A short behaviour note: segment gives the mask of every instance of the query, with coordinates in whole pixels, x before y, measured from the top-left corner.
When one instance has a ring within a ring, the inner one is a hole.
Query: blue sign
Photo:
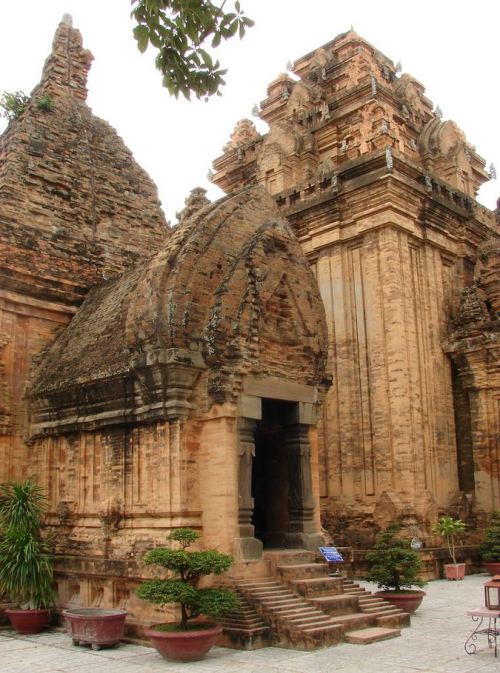
[[[338,562],[343,562],[343,558],[335,547],[320,547],[319,549],[326,561],[331,562],[340,563]]]

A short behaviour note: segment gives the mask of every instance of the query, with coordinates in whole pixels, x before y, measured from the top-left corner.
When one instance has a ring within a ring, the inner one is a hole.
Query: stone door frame
[[[311,452],[309,437],[309,427],[316,424],[316,411],[317,391],[315,387],[268,378],[246,377],[243,392],[238,401],[237,446],[238,454],[238,536],[234,541],[235,556],[239,560],[261,560],[263,552],[263,542],[255,537],[255,529],[251,521],[254,507],[254,500],[252,496],[252,463],[255,456],[254,434],[258,421],[262,419],[262,398],[273,399],[291,402],[295,404],[293,412],[287,422],[287,435],[286,440],[288,459],[289,482],[291,486],[289,496],[289,529],[286,533],[285,543],[287,547],[315,550],[322,544],[324,538],[317,532],[314,518],[315,506],[312,489]]]

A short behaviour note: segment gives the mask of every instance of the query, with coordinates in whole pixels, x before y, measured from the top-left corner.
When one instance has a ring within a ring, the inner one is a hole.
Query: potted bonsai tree
[[[380,589],[376,594],[406,612],[411,613],[417,609],[425,596],[425,592],[411,587],[421,587],[426,583],[418,578],[417,574],[422,565],[418,552],[411,548],[409,541],[398,536],[401,526],[396,522],[392,522],[386,529],[379,534],[372,551],[367,554],[366,559],[371,565],[366,580],[376,583]]]
[[[465,563],[457,563],[456,556],[456,539],[462,535],[465,531],[466,524],[459,519],[454,519],[449,516],[442,516],[432,530],[437,534],[446,540],[449,552],[452,560],[452,564],[444,564],[445,577],[449,580],[463,580],[465,573]]]
[[[164,658],[174,661],[195,661],[201,659],[209,650],[222,630],[221,626],[209,621],[193,621],[201,615],[216,619],[238,609],[238,599],[234,593],[224,588],[200,588],[199,584],[201,577],[225,572],[232,563],[232,557],[212,549],[201,551],[196,551],[187,549],[200,537],[197,532],[189,528],[181,528],[172,532],[167,539],[178,548],[156,548],[146,554],[144,558],[145,563],[159,565],[167,571],[167,578],[148,580],[142,583],[137,590],[137,595],[141,598],[163,607],[176,602],[180,607],[180,618],[178,622],[154,625],[144,632],[150,639],[153,645]]]
[[[20,482],[14,482],[0,485],[0,594],[4,594],[21,607],[17,609],[6,609],[5,613],[18,633],[27,634],[38,633],[48,623],[55,596],[52,562],[48,544],[41,536],[42,518],[46,508],[46,499],[42,489],[30,479]]]
[[[484,566],[490,575],[500,575],[500,511],[493,511],[490,517],[488,526],[485,532],[484,538],[479,547]]]

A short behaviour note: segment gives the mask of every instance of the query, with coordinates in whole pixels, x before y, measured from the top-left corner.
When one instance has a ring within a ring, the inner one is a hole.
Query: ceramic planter
[[[123,637],[127,612],[122,610],[103,609],[93,608],[65,609],[62,614],[66,620],[68,625],[73,644],[78,645],[90,644],[93,650],[98,650],[103,646],[112,646],[118,644]]]
[[[449,580],[464,580],[466,566],[463,562],[463,564],[445,564],[444,567],[445,577]]]
[[[422,602],[424,597],[426,596],[426,592],[417,590],[406,593],[397,593],[393,591],[379,591],[375,592],[375,595],[382,598],[394,606],[407,613],[411,613],[415,612]]]
[[[500,575],[500,562],[483,562],[483,566],[488,573],[492,576],[496,575]]]
[[[28,635],[40,633],[44,627],[48,624],[50,617],[50,610],[45,609],[35,610],[12,609],[8,608],[4,611],[16,632],[24,635]]]
[[[214,623],[205,622],[202,624],[207,626],[199,630],[179,631],[158,631],[153,628],[145,630],[145,634],[162,657],[169,661],[186,662],[198,661],[204,657],[215,643],[217,637],[222,631],[222,627]]]

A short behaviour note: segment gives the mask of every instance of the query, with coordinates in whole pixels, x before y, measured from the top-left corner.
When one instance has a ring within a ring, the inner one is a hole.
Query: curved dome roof
[[[133,376],[135,370],[161,363],[180,363],[184,366],[215,371],[218,377],[234,379],[246,374],[275,376],[313,385],[320,382],[324,375],[327,339],[323,306],[316,283],[300,245],[270,198],[261,187],[251,187],[202,208],[175,230],[163,249],[142,266],[92,290],[66,330],[41,360],[32,388],[32,398],[109,379]]]

